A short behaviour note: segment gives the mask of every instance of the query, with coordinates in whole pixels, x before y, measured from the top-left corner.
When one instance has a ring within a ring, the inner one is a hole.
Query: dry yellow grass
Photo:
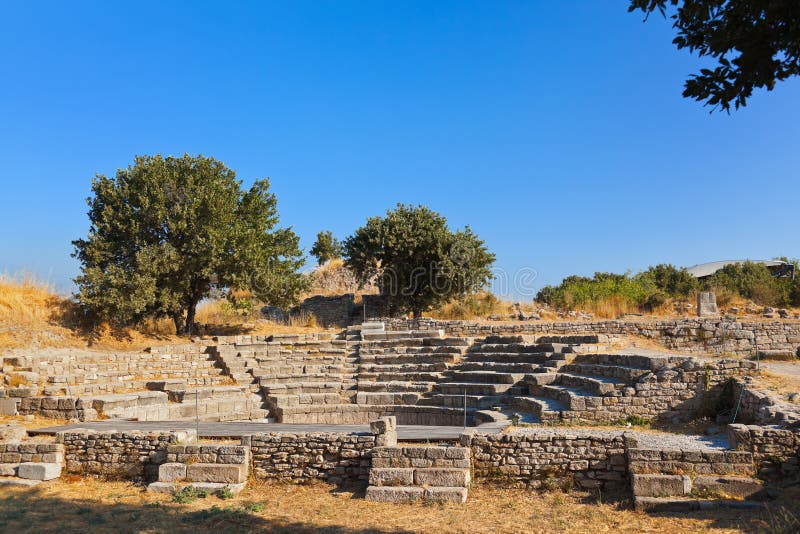
[[[148,494],[141,487],[130,484],[69,477],[58,482],[31,489],[6,489],[0,499],[0,530],[13,533],[76,532],[116,533],[121,532],[277,532],[296,533],[329,532],[367,533],[410,532],[524,532],[529,533],[572,532],[744,532],[770,529],[768,515],[751,512],[698,512],[677,515],[653,516],[624,509],[617,504],[598,503],[596,497],[584,494],[538,493],[479,484],[472,488],[468,504],[393,504],[368,502],[357,495],[320,484],[305,486],[270,483],[254,483],[237,497],[227,500],[209,497],[186,504],[174,504],[170,496]]]

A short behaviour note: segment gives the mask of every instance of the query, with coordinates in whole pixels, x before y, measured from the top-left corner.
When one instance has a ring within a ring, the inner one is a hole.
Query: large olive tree
[[[93,196],[87,199],[91,225],[87,238],[73,241],[76,258],[82,263],[82,274],[76,278],[78,300],[92,317],[121,325],[129,324],[148,317],[168,316],[173,320],[178,334],[193,333],[197,304],[213,290],[247,289],[260,299],[275,305],[286,306],[294,302],[306,283],[298,270],[303,264],[298,238],[290,228],[278,228],[277,198],[269,190],[269,180],[257,180],[249,190],[243,190],[233,171],[215,159],[201,156],[164,157],[158,155],[136,157],[133,165],[118,170],[114,179],[99,174],[92,181]]]

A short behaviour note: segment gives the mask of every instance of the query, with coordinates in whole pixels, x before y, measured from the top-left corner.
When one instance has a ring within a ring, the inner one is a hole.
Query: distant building
[[[741,264],[747,261],[766,266],[771,272],[774,277],[790,277],[794,280],[795,272],[795,266],[791,263],[778,260],[726,260],[706,263],[687,268],[688,273],[697,278],[702,279],[711,276],[726,266],[733,264]]]

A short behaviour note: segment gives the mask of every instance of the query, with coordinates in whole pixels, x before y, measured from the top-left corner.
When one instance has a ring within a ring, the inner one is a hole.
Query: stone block
[[[17,475],[18,464],[14,463],[0,463],[0,476],[9,476],[9,477]]]
[[[159,466],[158,477],[158,482],[175,482],[186,478],[187,474],[187,465],[182,463],[164,463]]]
[[[638,474],[633,474],[631,480],[632,488],[634,496],[649,497],[662,497],[681,496],[689,494],[692,487],[691,480],[687,475]]]
[[[373,468],[369,471],[369,485],[374,486],[409,486],[414,484],[414,469],[410,468]]]
[[[693,488],[694,492],[703,493],[718,494],[733,498],[749,499],[764,494],[764,489],[761,481],[749,478],[739,477],[717,476],[699,476],[694,479]]]
[[[7,416],[16,416],[18,412],[17,413],[18,400],[14,398],[0,398],[0,415]]]
[[[242,483],[246,482],[247,476],[247,466],[240,464],[211,464],[197,463],[188,465],[186,471],[186,477],[188,481],[195,482],[204,482],[228,484]]]
[[[470,481],[470,475],[469,470],[465,469],[451,468],[424,468],[414,470],[414,484],[419,485],[445,487],[467,487]]]
[[[392,430],[375,436],[375,445],[378,447],[392,447],[397,445],[398,440],[396,431]]]
[[[370,423],[370,429],[373,434],[377,435],[396,430],[396,416],[385,416],[387,417],[382,417]]]
[[[61,475],[62,465],[57,463],[40,463],[24,462],[19,465],[17,476],[24,479],[45,481],[43,480],[51,480],[57,478]]]
[[[365,496],[366,500],[381,502],[391,502],[395,503],[404,502],[410,502],[421,499],[425,491],[422,487],[406,486],[368,486]]]
[[[719,315],[715,293],[708,291],[698,292],[697,303],[697,312],[699,317],[716,317]]]
[[[467,488],[459,487],[430,487],[425,489],[423,497],[425,499],[437,502],[451,502],[461,504],[466,502],[468,494]]]

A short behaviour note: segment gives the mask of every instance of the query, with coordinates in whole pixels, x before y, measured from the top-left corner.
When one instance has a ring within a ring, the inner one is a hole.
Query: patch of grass
[[[197,489],[191,486],[187,486],[173,494],[173,502],[180,504],[188,504],[193,502],[198,499],[205,499],[208,495],[208,491],[201,489]]]
[[[231,489],[228,485],[226,485],[219,491],[218,495],[220,499],[227,500],[231,499],[235,496]]]

